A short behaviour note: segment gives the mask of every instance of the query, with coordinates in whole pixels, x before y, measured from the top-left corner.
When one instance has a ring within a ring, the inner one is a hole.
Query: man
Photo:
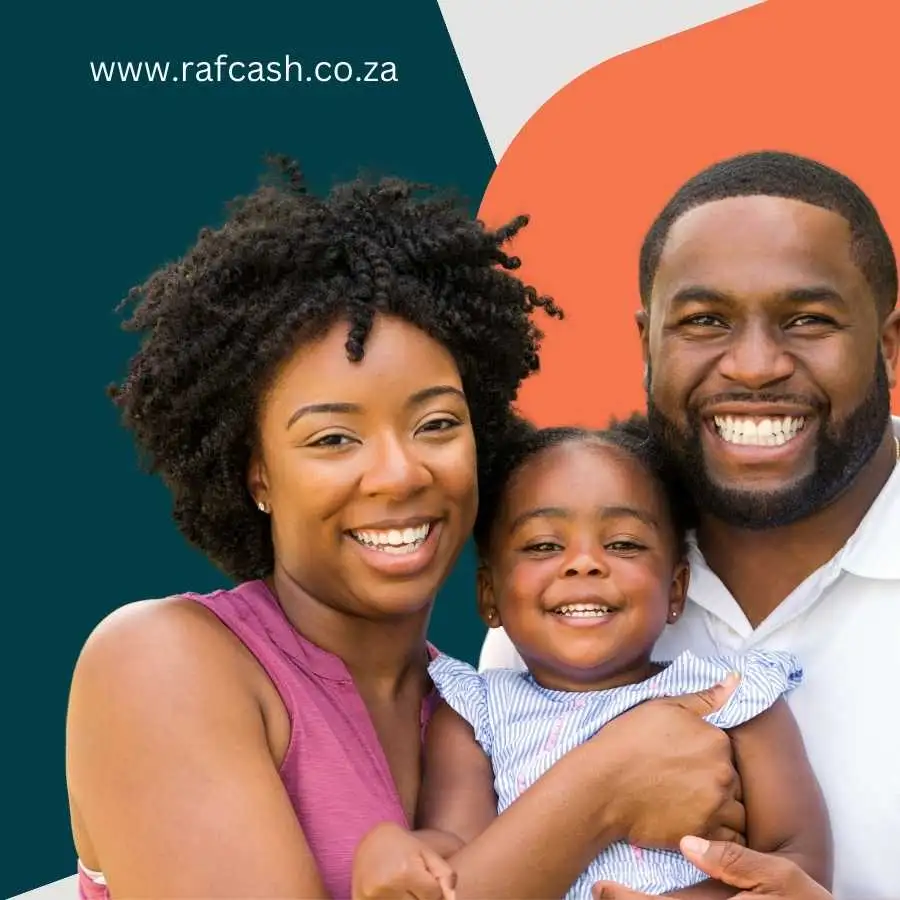
[[[684,184],[663,209],[645,237],[640,259],[641,308],[637,320],[645,358],[648,419],[698,505],[698,527],[692,543],[690,599],[681,621],[668,628],[656,648],[660,660],[689,649],[697,654],[738,653],[754,647],[793,650],[804,665],[807,680],[789,699],[829,806],[835,842],[834,896],[839,900],[896,900],[900,895],[900,766],[900,723],[896,711],[893,666],[900,628],[900,419],[890,417],[890,397],[900,357],[900,312],[896,308],[898,280],[894,251],[875,209],[859,187],[843,175],[810,159],[763,151],[714,164]],[[490,632],[482,653],[481,668],[523,665],[500,629]]]

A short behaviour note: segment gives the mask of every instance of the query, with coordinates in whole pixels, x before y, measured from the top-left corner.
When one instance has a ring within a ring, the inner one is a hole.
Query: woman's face
[[[475,442],[459,372],[449,352],[419,329],[398,318],[377,316],[366,343],[364,359],[354,364],[346,356],[347,323],[339,322],[321,338],[303,345],[282,368],[260,406],[259,451],[250,471],[250,488],[256,501],[263,501],[271,513],[276,567],[321,603],[370,619],[415,613],[428,605],[451,570],[473,526],[477,504]]]

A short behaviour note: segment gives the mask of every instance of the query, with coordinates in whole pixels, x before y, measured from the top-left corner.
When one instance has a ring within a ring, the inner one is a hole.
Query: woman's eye
[[[342,434],[329,434],[317,439],[309,444],[309,446],[318,447],[332,447],[341,446],[345,443],[351,443],[349,436]]]
[[[459,426],[460,423],[457,420],[449,418],[432,419],[421,426],[420,431],[429,432],[445,431]]]

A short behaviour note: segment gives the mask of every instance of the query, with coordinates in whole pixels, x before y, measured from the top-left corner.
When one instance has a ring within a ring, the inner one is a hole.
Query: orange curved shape
[[[621,415],[643,407],[642,366],[633,315],[639,305],[637,268],[640,243],[652,220],[678,185],[705,166],[729,155],[759,149],[782,149],[817,158],[851,176],[872,198],[896,247],[900,251],[900,190],[894,122],[900,79],[895,41],[900,23],[900,5],[880,0],[857,0],[853,4],[815,0],[771,0],[600,64],[559,91],[526,124],[499,163],[481,204],[480,217],[493,226],[524,211],[532,220],[512,248],[523,257],[522,276],[557,299],[568,314],[564,323],[540,321],[547,334],[541,373],[527,383],[520,397],[521,410],[541,424],[572,422],[600,425],[612,414]],[[900,413],[900,386],[892,394],[893,410]]]

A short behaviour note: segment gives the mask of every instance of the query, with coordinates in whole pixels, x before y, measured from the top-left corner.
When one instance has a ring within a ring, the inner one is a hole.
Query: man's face
[[[849,223],[836,213],[797,201],[763,195],[714,201],[687,212],[671,227],[653,286],[649,317],[638,315],[647,363],[648,415],[703,511],[742,528],[777,527],[806,517],[838,497],[870,459],[885,435],[898,350],[898,316],[880,324],[877,306],[866,279],[852,259]]]

